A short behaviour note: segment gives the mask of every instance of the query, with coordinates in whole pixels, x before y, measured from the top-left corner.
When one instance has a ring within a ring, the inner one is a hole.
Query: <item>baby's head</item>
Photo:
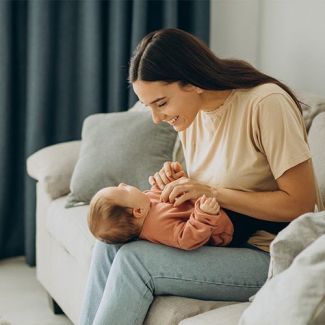
[[[136,239],[140,234],[144,220],[148,213],[150,208],[150,200],[145,194],[135,187],[121,183],[118,187],[110,187],[104,188],[97,192],[91,201],[88,216],[88,221],[89,229],[96,238],[110,244],[124,243]]]

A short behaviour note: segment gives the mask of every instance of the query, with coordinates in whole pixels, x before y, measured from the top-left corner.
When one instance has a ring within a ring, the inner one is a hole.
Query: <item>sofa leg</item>
[[[51,310],[52,308],[53,313],[57,315],[62,314],[64,314],[63,310],[61,308],[53,298],[48,294],[46,295],[48,295],[48,299]]]

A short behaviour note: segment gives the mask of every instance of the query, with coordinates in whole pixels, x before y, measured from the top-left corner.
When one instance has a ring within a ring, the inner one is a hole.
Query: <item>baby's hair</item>
[[[136,223],[136,218],[130,213],[129,208],[113,204],[109,199],[99,195],[95,197],[91,200],[88,215],[88,225],[91,232],[96,238],[109,244],[114,244],[125,243],[137,239],[142,228]]]

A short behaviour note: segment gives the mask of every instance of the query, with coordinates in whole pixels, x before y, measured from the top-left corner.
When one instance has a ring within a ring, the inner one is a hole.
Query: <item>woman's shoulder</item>
[[[282,110],[286,111],[290,106],[293,111],[297,111],[299,114],[299,110],[293,99],[286,91],[276,84],[272,83],[267,83],[248,89],[238,89],[236,99],[237,106],[245,105],[246,110],[241,110],[244,114],[257,113],[264,110],[269,110],[269,107],[273,107],[273,111],[277,106],[278,110]]]
[[[289,96],[289,94],[283,89],[278,85],[273,83],[267,83],[265,84],[259,85],[255,87],[248,89],[239,90],[239,95],[241,95],[251,99],[251,100],[259,102],[269,96],[276,95]]]

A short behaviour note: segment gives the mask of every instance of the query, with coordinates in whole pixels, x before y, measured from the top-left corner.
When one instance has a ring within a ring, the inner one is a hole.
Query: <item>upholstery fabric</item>
[[[237,324],[244,310],[250,305],[247,301],[242,303],[237,303],[221,307],[215,309],[195,316],[184,320],[179,323],[179,325],[233,325]]]
[[[90,263],[92,248],[95,240],[88,228],[87,219],[88,206],[80,206],[73,209],[65,209],[64,207],[67,197],[65,196],[52,201],[49,207],[46,219],[46,226],[47,230],[51,235],[54,238],[63,246],[68,253],[76,259],[79,265],[88,266]]]
[[[271,257],[268,280],[255,296],[251,305],[246,309],[241,318],[239,324],[242,325],[258,325],[262,323],[266,325],[281,324],[295,324],[300,325],[311,324],[315,324],[315,318],[320,325],[325,323],[324,311],[325,305],[325,280],[324,276],[325,272],[325,211],[317,213],[308,213],[301,216],[292,222],[289,226],[279,233],[275,240],[272,242],[270,251]]]
[[[219,308],[224,306],[233,304],[236,302],[216,301],[206,301],[182,297],[168,296],[159,296],[155,298],[155,299],[150,308],[150,311],[147,316],[145,320],[144,325],[174,325],[183,324],[182,320],[187,318],[207,311],[215,308]]]
[[[264,325],[283,324],[293,324],[297,325],[314,324],[316,318],[318,324],[325,324],[324,312],[325,306],[324,294],[325,290],[325,281],[324,277],[325,271],[325,255],[324,251],[325,243],[325,234],[300,253],[289,268],[265,284],[257,294],[253,302],[247,310],[243,314],[239,324],[242,325],[260,325],[262,321]],[[322,319],[318,319],[322,313]]]
[[[317,180],[320,190],[321,198],[325,207],[325,148],[324,144],[325,134],[325,112],[322,112],[315,117],[312,123],[309,131],[308,138],[309,143],[312,154],[313,163]],[[324,108],[325,110],[325,103]]]
[[[44,184],[47,193],[53,199],[66,195],[69,191],[69,187],[72,174],[79,155],[81,141],[71,141],[58,144],[44,148],[31,155],[27,160],[27,170],[30,176],[31,176],[38,181]]]
[[[309,131],[309,129],[315,116],[319,114],[321,112],[325,111],[325,98],[321,96],[311,94],[307,92],[297,92],[296,94],[300,102],[301,102],[303,115],[304,118],[307,131]]]

